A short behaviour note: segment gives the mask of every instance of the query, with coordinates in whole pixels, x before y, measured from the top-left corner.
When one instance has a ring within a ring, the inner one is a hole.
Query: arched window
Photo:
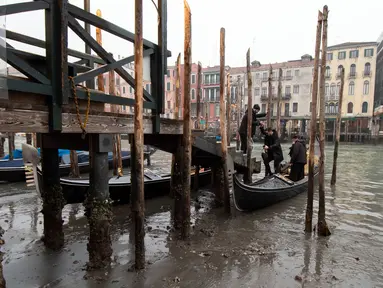
[[[326,69],[325,73],[325,77],[331,77],[331,71],[329,66],[327,66]]]
[[[354,95],[355,85],[353,81],[352,80],[349,84],[349,89],[348,94],[350,95]]]
[[[370,62],[369,64],[368,61],[365,65],[364,70],[364,75],[366,76],[370,76],[371,68]]]
[[[339,82],[337,85],[336,94],[337,96],[341,95],[339,94],[340,92],[340,88],[341,84]]]
[[[344,66],[340,65],[338,67],[337,76],[340,77],[341,75],[341,74],[343,67]]]
[[[367,102],[363,102],[362,107],[362,113],[367,113],[368,109],[368,103]]]
[[[327,82],[325,85],[325,96],[329,96],[329,85]]]
[[[351,64],[350,69],[350,77],[355,77],[356,75],[356,65],[355,64]]]
[[[369,93],[369,81],[365,80],[367,81],[364,81],[363,90],[363,95],[368,95]]]
[[[348,113],[352,114],[353,112],[353,103],[351,102],[349,102],[347,108],[347,113]]]
[[[329,112],[330,114],[334,114],[335,112],[335,108],[334,103],[330,103],[329,108]]]
[[[331,85],[330,91],[330,95],[333,96],[335,95],[336,86],[333,82]]]

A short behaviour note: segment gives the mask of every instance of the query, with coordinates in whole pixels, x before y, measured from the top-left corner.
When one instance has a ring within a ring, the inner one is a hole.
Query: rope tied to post
[[[74,96],[74,101],[76,110],[77,118],[79,125],[82,131],[82,139],[85,139],[86,132],[86,128],[88,121],[90,109],[90,92],[89,88],[83,85],[79,84],[75,84],[72,76],[68,76],[71,83],[71,87],[73,98]],[[80,87],[85,89],[87,94],[87,108],[86,110],[84,123],[82,123],[80,115],[78,100],[77,94],[76,91],[76,86]]]

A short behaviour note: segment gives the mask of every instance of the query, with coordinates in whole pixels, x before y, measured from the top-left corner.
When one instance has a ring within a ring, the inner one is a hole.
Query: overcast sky
[[[265,1],[253,0],[188,0],[192,13],[192,62],[202,61],[203,66],[213,66],[219,64],[219,32],[221,27],[226,28],[226,64],[232,66],[240,66],[245,65],[245,56],[247,49],[251,47],[251,60],[259,60],[262,64],[297,59],[305,53],[314,54],[315,36],[318,9],[322,9],[324,4],[328,5],[330,11],[329,18],[328,44],[332,45],[350,41],[376,41],[383,30],[383,21],[380,21],[383,9],[383,1],[331,0],[295,0],[291,1],[281,0],[269,0]],[[97,9],[101,9],[103,18],[107,19],[124,28],[134,32],[134,0],[91,0],[91,12],[95,13]],[[172,51],[173,57],[169,59],[169,65],[173,65],[177,54],[183,51],[184,26],[183,21],[184,14],[183,7],[183,0],[168,0],[168,49]],[[7,29],[44,39],[44,19],[43,12],[40,11],[7,16],[6,21]],[[150,0],[144,0],[144,38],[157,43],[157,16],[155,7]],[[103,46],[109,51],[117,55],[128,56],[132,54],[133,45],[112,35],[103,32]],[[69,37],[69,47],[75,49],[84,51],[84,43],[70,30]],[[69,0],[72,4],[83,7],[83,0]],[[17,46],[35,53],[39,51],[28,46]],[[17,2],[28,2],[17,0],[1,0],[9,4]],[[95,37],[94,27],[91,34]]]

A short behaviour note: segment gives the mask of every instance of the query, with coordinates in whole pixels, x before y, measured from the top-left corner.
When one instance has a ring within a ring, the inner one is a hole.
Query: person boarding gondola
[[[291,160],[290,161],[291,168],[289,178],[293,181],[298,181],[302,180],[305,176],[305,166],[307,162],[306,155],[306,150],[305,143],[302,143],[302,142],[297,135],[293,135],[293,144],[290,151]]]
[[[260,125],[261,133],[265,135],[264,142],[264,148],[265,152],[262,153],[262,158],[266,169],[265,173],[265,177],[274,174],[271,172],[270,163],[272,161],[274,161],[274,172],[279,174],[281,169],[280,165],[284,158],[283,153],[277,131],[275,129],[269,128],[265,129],[263,125]]]

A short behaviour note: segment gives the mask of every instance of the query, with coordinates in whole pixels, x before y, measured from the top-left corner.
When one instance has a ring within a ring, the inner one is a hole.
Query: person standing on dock
[[[280,173],[280,164],[284,159],[282,150],[278,134],[276,130],[269,127],[266,131],[262,123],[260,126],[261,133],[265,135],[264,142],[264,148],[265,152],[262,153],[262,159],[263,159],[266,171],[265,172],[265,177],[274,174],[271,172],[270,163],[272,161],[274,161],[274,173]]]
[[[289,178],[293,181],[299,181],[303,179],[305,175],[305,170],[304,168],[307,162],[306,155],[306,151],[305,144],[301,141],[297,135],[293,135],[293,144],[291,148],[290,154],[291,158],[290,162],[291,168]]]
[[[241,149],[243,152],[243,154],[246,154],[247,150],[247,120],[248,116],[247,109],[242,119],[241,124],[239,129],[239,133],[241,144]],[[256,119],[266,117],[267,113],[259,113],[261,107],[257,104],[255,104],[252,109],[253,109],[252,118],[252,138],[255,134],[256,130],[256,126],[259,126],[259,121]]]

